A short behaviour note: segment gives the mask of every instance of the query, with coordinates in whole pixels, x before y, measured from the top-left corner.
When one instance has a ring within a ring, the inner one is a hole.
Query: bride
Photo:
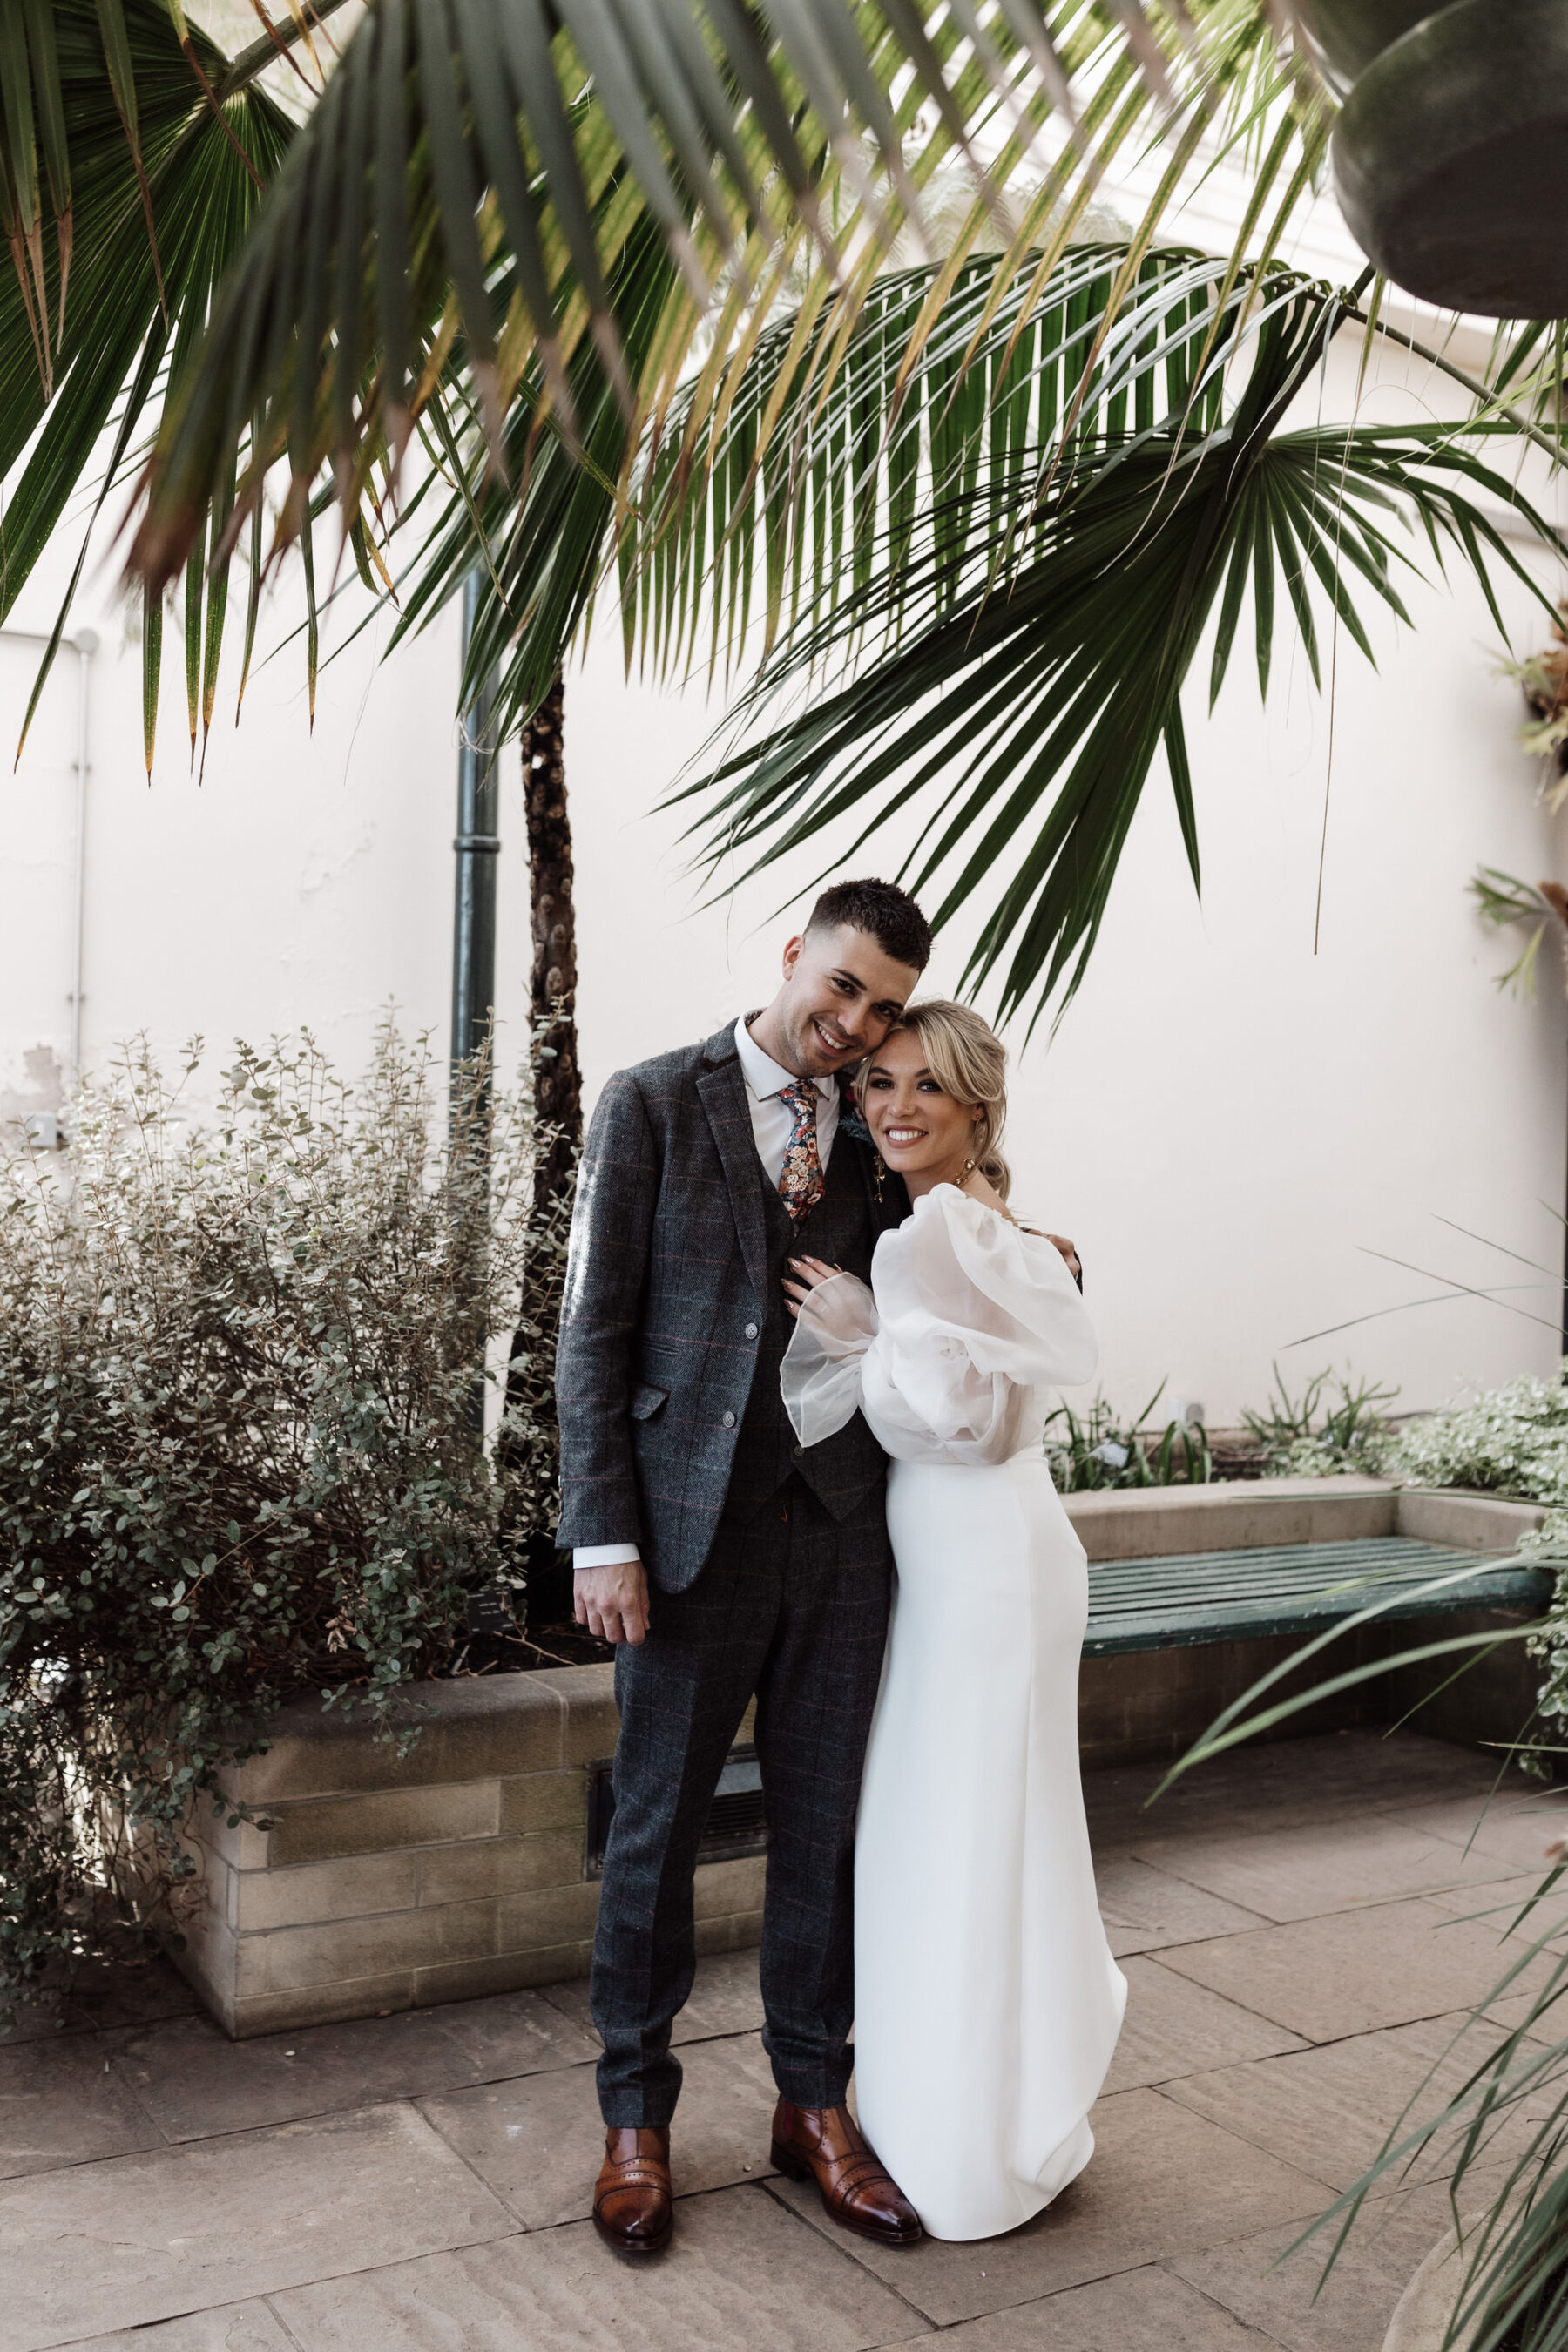
[[[880,1693],[866,1760],[856,1848],[856,2089],[860,2126],[934,2237],[967,2242],[1016,2229],[1050,2202],[1089,2163],[1094,2143],[1087,2118],[1112,2056],[1126,1998],[1098,1912],[1077,1758],[1077,1676],[1087,1613],[1087,1558],[1055,1492],[1041,1444],[1047,1387],[1091,1377],[1097,1345],[1073,1278],[1051,1238],[1020,1223],[1008,1206],[1009,1173],[998,1149],[1005,1114],[1005,1048],[970,1008],[940,1000],[910,1007],[859,1076],[859,1098],[881,1159],[905,1179],[914,1213],[877,1244],[870,1286],[815,1259],[794,1261],[796,1328],[781,1373],[785,1402],[800,1443],[815,1444],[861,1411],[891,1460],[887,1511],[899,1581]]]

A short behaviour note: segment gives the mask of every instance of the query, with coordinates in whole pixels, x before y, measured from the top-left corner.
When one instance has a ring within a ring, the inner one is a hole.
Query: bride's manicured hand
[[[801,1305],[811,1290],[840,1273],[842,1269],[813,1258],[792,1258],[786,1261],[797,1278],[791,1280],[787,1276],[782,1282],[791,1317],[798,1317]]]

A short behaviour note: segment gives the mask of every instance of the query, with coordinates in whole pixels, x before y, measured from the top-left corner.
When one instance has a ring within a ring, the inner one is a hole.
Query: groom
[[[616,1645],[620,1729],[591,1987],[606,2150],[593,2204],[598,2233],[622,2254],[657,2252],[672,2231],[668,2131],[682,2076],[669,2037],[694,1976],[693,1877],[700,1838],[722,1767],[752,1696],[770,1841],[760,1969],[767,2047],[780,2095],[773,2126],[773,2162],[796,2177],[814,2176],[833,2218],[884,2245],[914,2243],[920,2221],[865,2143],[845,2104],[851,2067],[853,1838],[861,1769],[882,1662],[891,1583],[882,1453],[862,1418],[809,1450],[795,1443],[778,1382],[791,1327],[781,1284],[791,1256],[809,1254],[868,1278],[877,1236],[908,1213],[908,1200],[846,1118],[837,1076],[879,1046],[929,961],[930,929],[914,901],[892,885],[868,879],[830,887],[784,953],[782,983],[771,1004],[707,1040],[612,1076],[595,1111],[578,1183],[557,1363],[563,1506],[557,1541],[574,1550],[576,1617]]]

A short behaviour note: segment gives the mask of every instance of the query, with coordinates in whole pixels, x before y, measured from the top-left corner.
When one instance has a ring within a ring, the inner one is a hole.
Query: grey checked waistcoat
[[[758,1160],[756,1180],[764,1195],[769,1308],[759,1344],[756,1372],[737,1441],[723,1517],[746,1521],[797,1471],[833,1516],[842,1517],[885,1474],[886,1458],[859,1413],[838,1433],[806,1450],[798,1446],[782,1401],[779,1372],[794,1326],[781,1287],[790,1256],[810,1255],[868,1280],[871,1251],[861,1177],[847,1139],[835,1142],[825,1173],[824,1196],[800,1227],[795,1224]]]

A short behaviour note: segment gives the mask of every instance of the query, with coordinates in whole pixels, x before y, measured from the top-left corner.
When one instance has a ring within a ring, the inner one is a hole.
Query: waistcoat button
[[[724,1428],[731,1429],[736,1425],[736,1416],[733,1411],[726,1410],[721,1417],[721,1423]]]
[[[744,1326],[743,1336],[747,1340],[755,1340],[759,1335],[759,1326],[754,1322],[749,1322]]]

